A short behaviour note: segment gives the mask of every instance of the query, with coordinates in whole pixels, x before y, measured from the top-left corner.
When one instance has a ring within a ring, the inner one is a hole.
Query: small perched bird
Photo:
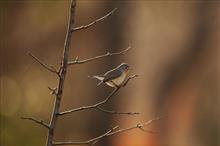
[[[127,63],[123,63],[121,64],[115,68],[107,72],[103,75],[97,76],[88,76],[94,78],[95,78],[101,81],[96,85],[98,86],[102,84],[103,83],[104,83],[111,87],[117,87],[121,85],[125,80],[127,76],[129,69],[130,71],[130,67]]]

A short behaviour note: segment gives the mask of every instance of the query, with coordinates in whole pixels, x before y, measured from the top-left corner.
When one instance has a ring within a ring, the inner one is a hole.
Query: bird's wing
[[[120,76],[122,73],[120,70],[114,69],[112,70],[111,70],[107,72],[104,74],[104,78],[103,82],[107,82],[116,78]]]

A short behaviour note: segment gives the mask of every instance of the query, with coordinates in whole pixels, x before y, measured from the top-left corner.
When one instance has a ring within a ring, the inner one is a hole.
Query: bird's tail
[[[103,82],[104,77],[100,76],[87,76],[90,78],[95,78],[101,81],[96,85],[98,86],[102,84]]]

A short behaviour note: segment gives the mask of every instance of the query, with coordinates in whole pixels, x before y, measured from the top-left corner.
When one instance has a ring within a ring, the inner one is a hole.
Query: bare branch
[[[104,109],[98,106],[99,107],[95,107],[100,111],[108,114],[116,114],[123,115],[121,114],[130,115],[137,115],[141,113],[133,112],[120,112],[109,110]]]
[[[123,87],[126,86],[129,81],[130,80],[134,78],[139,77],[139,75],[135,74],[136,75],[129,76],[127,80],[122,84]]]
[[[105,54],[101,55],[86,59],[82,60],[79,60],[79,59],[77,56],[75,60],[71,61],[68,62],[68,65],[81,64],[92,61],[106,57],[118,55],[123,55],[127,53],[131,48],[130,46],[128,47],[124,50],[119,52],[112,53],[108,52]]]
[[[41,60],[34,55],[30,52],[28,52],[29,57],[30,56],[37,62],[42,66],[49,71],[53,73],[57,73],[56,74],[58,73],[54,67],[53,66],[49,66],[41,61]]]
[[[115,88],[109,95],[106,99],[102,101],[92,105],[86,106],[84,106],[70,110],[62,112],[61,112],[57,115],[63,115],[79,111],[84,110],[86,110],[96,108],[101,105],[107,103],[107,102],[119,89],[120,88]]]
[[[118,128],[120,126],[116,126],[114,127],[110,130],[109,130],[103,134],[99,136],[86,141],[72,142],[71,141],[67,142],[54,142],[53,145],[69,145],[67,144],[76,145],[93,145],[99,141],[101,139],[105,137],[109,134],[114,130]]]
[[[100,22],[104,20],[113,14],[117,9],[116,7],[115,9],[114,9],[108,13],[104,16],[95,20],[92,22],[86,25],[83,25],[79,27],[77,27],[71,30],[72,31],[76,31],[89,28],[90,27],[99,22]]]
[[[62,112],[61,112],[58,114],[59,116],[75,112],[83,110],[94,109],[108,102],[111,97],[115,95],[118,90],[122,87],[125,87],[126,86],[130,79],[137,77],[139,75],[132,75],[134,76],[129,76],[128,78],[122,86],[119,86],[115,88],[114,89],[108,96],[106,99],[95,104],[87,106],[83,106],[78,108],[74,108],[74,109]]]
[[[50,129],[49,125],[47,123],[40,119],[41,120],[36,119],[32,117],[21,117],[21,119],[28,120],[32,121],[40,125],[46,127],[44,128]]]
[[[142,123],[139,123],[133,126],[123,129],[122,129],[112,132],[109,134],[107,135],[109,136],[121,133],[131,130],[138,128],[139,129],[148,125],[155,121],[162,120],[160,119],[167,117],[165,116],[160,116],[162,117],[157,117],[146,122],[141,124]]]
[[[48,132],[47,141],[47,142],[46,146],[51,146],[53,145],[54,133],[57,122],[58,116],[58,114],[60,110],[61,102],[63,95],[63,91],[64,87],[65,79],[67,72],[69,56],[70,47],[71,45],[72,35],[72,31],[71,31],[74,27],[75,18],[74,20],[76,9],[76,0],[71,0],[70,4],[69,15],[68,27],[67,28],[66,37],[64,45],[62,58],[60,68],[59,66],[59,71],[56,73],[59,75],[59,79],[57,87],[56,96],[54,103],[54,107],[53,109],[51,118],[50,123],[50,128]]]
[[[108,136],[117,134],[125,132],[131,130],[138,128],[139,129],[143,129],[143,127],[147,127],[145,126],[149,125],[155,121],[161,120],[162,119],[166,117],[167,116],[160,116],[162,117],[157,117],[148,121],[143,123],[139,123],[133,126],[123,129],[118,130],[109,134],[108,135]],[[147,132],[146,130],[145,132]]]
[[[64,142],[54,142],[53,145],[90,145],[97,142],[98,141],[106,137],[107,137],[118,134],[132,130],[137,129],[139,129],[145,127],[155,121],[161,120],[161,119],[165,117],[158,117],[156,118],[155,118],[141,124],[141,123],[136,124],[136,125],[131,126],[127,128],[116,130],[117,131],[113,130],[119,127],[117,126],[118,127],[114,127],[114,129],[110,130],[103,134],[95,138],[85,141],[74,142],[70,141]]]
[[[95,138],[89,140],[89,141],[87,142],[92,143],[92,145],[99,141],[101,139],[105,137],[119,127],[120,126],[116,126],[114,127],[110,130],[103,134]]]

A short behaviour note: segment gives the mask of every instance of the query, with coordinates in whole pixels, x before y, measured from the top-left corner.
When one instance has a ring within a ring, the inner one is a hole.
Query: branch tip
[[[50,66],[44,63],[42,62],[44,61],[42,61],[37,57],[29,51],[26,53],[30,56],[38,63],[47,70],[53,73],[57,73],[56,74],[58,73],[55,68],[51,65]]]
[[[123,115],[121,114],[126,115],[137,115],[141,113],[136,112],[120,112],[108,110],[102,108],[98,106],[97,105],[96,109],[104,113],[109,114],[114,114]]]
[[[90,24],[80,26],[72,29],[71,32],[73,32],[84,29],[88,29],[89,28],[95,24],[104,20],[113,14],[117,9],[118,8],[114,8],[114,9],[110,11],[110,12],[103,16],[89,23]]]
[[[74,59],[76,60],[70,61],[68,63],[68,65],[81,64],[92,61],[103,58],[113,56],[119,55],[123,55],[127,53],[131,48],[130,46],[128,47],[124,50],[117,52],[112,53],[108,51],[108,52],[102,55],[97,56],[90,58],[82,60],[79,60],[78,56]]]
[[[29,120],[34,122],[48,129],[50,129],[50,127],[47,123],[40,119],[36,119],[32,117],[27,117],[21,116],[23,117],[19,117],[24,120]]]

